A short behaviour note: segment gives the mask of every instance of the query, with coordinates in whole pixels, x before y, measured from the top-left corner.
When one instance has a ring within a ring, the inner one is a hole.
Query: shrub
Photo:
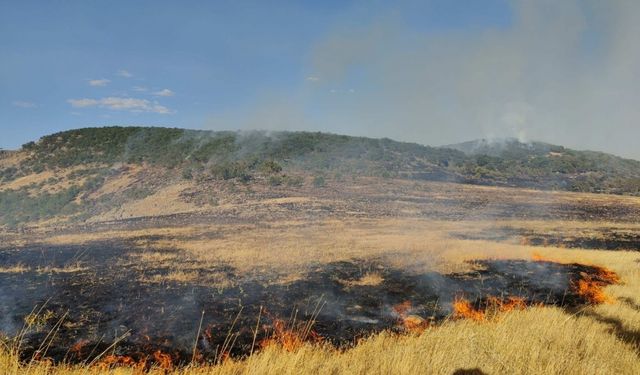
[[[243,181],[249,181],[252,177],[248,165],[242,162],[224,162],[219,164],[214,165],[211,169],[211,173],[213,177],[219,179],[228,180],[237,178]]]
[[[283,184],[284,180],[285,179],[281,176],[277,175],[271,175],[268,180],[270,185],[273,186],[279,186]]]
[[[322,176],[315,176],[313,180],[313,186],[319,188],[324,187],[326,186],[326,182],[324,177]]]
[[[70,188],[53,194],[48,193],[44,193],[34,197],[30,195],[28,189],[14,190],[9,190],[0,192],[0,221],[10,225],[14,225],[18,223],[47,218],[60,214],[70,214],[77,211],[78,206],[73,202],[81,190],[76,185]]]
[[[267,174],[278,173],[282,171],[282,166],[276,162],[272,160],[268,160],[263,162],[260,166],[260,171]]]
[[[190,180],[193,179],[193,173],[191,168],[184,168],[182,172],[182,178],[186,180]]]
[[[286,182],[287,186],[292,187],[301,187],[304,183],[304,177],[300,176],[287,176],[286,178]]]

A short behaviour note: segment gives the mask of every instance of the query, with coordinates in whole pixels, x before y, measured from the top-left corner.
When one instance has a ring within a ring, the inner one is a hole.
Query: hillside
[[[84,220],[130,201],[139,201],[158,193],[172,192],[174,199],[185,192],[171,185],[198,186],[187,199],[196,206],[213,199],[204,193],[206,187],[227,181],[231,184],[252,182],[268,186],[294,188],[307,185],[317,188],[363,177],[412,179],[557,190],[638,195],[640,191],[640,162],[597,152],[569,150],[564,147],[535,142],[525,144],[512,139],[501,142],[475,141],[444,147],[432,147],[390,140],[306,132],[220,132],[162,128],[126,127],[104,127],[79,129],[53,134],[26,144],[18,151],[0,153],[0,221],[6,224],[15,224],[61,216]]]

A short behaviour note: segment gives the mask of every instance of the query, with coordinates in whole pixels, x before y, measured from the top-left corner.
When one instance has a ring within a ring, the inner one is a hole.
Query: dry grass
[[[223,260],[239,264],[261,254],[262,266],[277,267],[283,256],[291,257],[293,263],[303,264],[304,259],[333,261],[337,259],[360,256],[382,256],[391,252],[390,260],[407,267],[457,270],[466,267],[464,260],[483,258],[530,258],[533,252],[554,261],[587,263],[605,266],[617,272],[622,278],[622,284],[608,287],[607,291],[614,303],[588,307],[574,315],[557,308],[534,308],[506,313],[498,320],[480,323],[468,321],[451,321],[417,335],[400,336],[385,334],[374,336],[353,348],[342,352],[324,346],[307,346],[293,352],[271,347],[243,361],[229,361],[219,366],[185,368],[176,372],[184,374],[296,374],[300,373],[345,374],[391,373],[406,374],[419,373],[450,374],[459,369],[479,369],[487,373],[559,374],[596,373],[640,374],[640,255],[636,252],[623,252],[535,247],[480,241],[467,241],[448,238],[447,233],[464,225],[478,229],[492,227],[495,223],[457,223],[430,221],[377,220],[348,223],[332,220],[312,226],[291,222],[269,229],[244,227],[241,236],[204,241],[187,241],[178,245],[192,257],[211,262]],[[193,282],[198,272],[180,270],[180,264],[172,253],[141,252],[137,261],[158,264],[175,264],[175,271],[164,277],[176,281]],[[45,363],[29,367],[28,373],[66,375],[104,373],[97,368],[65,367],[51,367]],[[27,368],[19,367],[14,357],[6,353],[0,356],[0,366],[7,373],[27,373]],[[361,279],[352,283],[365,285],[380,282],[380,276],[372,270]],[[112,374],[132,374],[134,370],[122,368],[113,370]],[[206,230],[211,228],[190,229],[190,233]],[[159,244],[140,243],[145,247]]]
[[[74,185],[79,186],[83,184],[87,179],[87,177],[78,177],[70,178],[71,174],[85,169],[94,167],[94,165],[84,165],[86,166],[66,168],[62,170],[52,171],[49,170],[38,173],[31,174],[21,177],[9,182],[0,184],[0,191],[7,190],[17,190],[35,184],[43,184],[42,188],[37,188],[37,193],[45,192],[54,193],[67,189]],[[53,178],[56,182],[49,182]],[[31,192],[36,194],[36,191]]]
[[[83,266],[80,262],[76,262],[71,264],[65,265],[61,267],[45,266],[36,268],[36,272],[41,273],[73,273],[78,272],[85,271],[89,268]]]
[[[87,268],[83,266],[78,262],[72,264],[66,265],[62,267],[56,267],[50,266],[38,267],[34,269],[23,264],[18,264],[11,266],[0,267],[0,274],[17,273],[21,273],[33,271],[43,274],[50,273],[71,273],[83,271],[87,270]]]
[[[10,266],[0,267],[0,274],[15,273],[22,273],[26,272],[30,270],[29,267],[28,267],[23,264],[17,264]]]
[[[174,282],[181,283],[188,283],[195,284],[199,281],[200,277],[200,273],[196,271],[191,271],[175,270],[161,275],[157,274],[150,277],[142,278],[143,282],[156,283]]]
[[[359,279],[352,281],[346,281],[338,280],[343,284],[347,286],[373,286],[380,285],[384,280],[381,274],[377,272],[368,272]]]
[[[97,199],[102,196],[122,191],[131,186],[140,179],[139,175],[145,168],[140,165],[127,165],[125,170],[115,176],[111,176],[105,180],[104,184],[96,191],[90,194],[88,198],[91,199]]]
[[[306,346],[290,353],[273,346],[242,361],[229,361],[219,366],[189,367],[175,372],[183,374],[290,374],[309,373],[332,374],[410,374],[419,373],[450,374],[459,369],[478,369],[486,373],[543,374],[639,374],[640,368],[640,252],[590,250],[524,246],[516,242],[495,242],[484,240],[463,240],[452,237],[452,233],[490,232],[502,227],[522,228],[544,233],[580,234],[584,236],[597,236],[600,228],[637,232],[640,224],[634,222],[513,220],[498,219],[449,221],[417,218],[410,215],[424,209],[408,203],[397,203],[399,218],[363,218],[351,216],[320,219],[310,218],[286,221],[282,220],[242,224],[201,224],[196,226],[157,228],[137,230],[108,230],[76,234],[43,236],[41,241],[54,244],[77,244],[118,238],[132,240],[141,251],[131,254],[121,262],[141,268],[171,268],[167,274],[146,276],[146,282],[209,283],[223,287],[233,281],[224,279],[200,280],[203,270],[222,264],[234,267],[240,275],[270,271],[281,275],[274,283],[289,283],[300,277],[311,262],[317,264],[357,258],[382,258],[392,266],[415,272],[455,272],[467,270],[469,260],[491,258],[514,259],[531,259],[533,253],[554,261],[594,264],[610,268],[620,275],[622,283],[605,288],[613,303],[586,307],[572,314],[560,308],[538,307],[506,313],[498,319],[485,322],[451,321],[418,334],[401,336],[386,334],[376,335],[348,350],[339,352],[327,346]],[[434,201],[468,196],[502,202],[595,202],[599,204],[640,205],[638,198],[431,183],[395,182],[388,189],[404,196],[428,197]],[[71,375],[105,373],[101,369],[45,364],[21,365],[8,350],[0,352],[0,374]],[[266,210],[276,210],[280,204],[317,204],[319,200],[290,197],[265,200]],[[375,285],[383,281],[380,275],[372,269],[359,280],[344,282],[350,285]],[[174,199],[179,190],[171,190],[149,200],[138,208],[141,213],[153,208],[145,204]],[[238,215],[245,215],[260,202],[244,203]],[[365,190],[380,181],[361,179],[359,189]],[[131,368],[112,369],[111,374],[134,374]],[[225,210],[240,206],[231,204],[215,208]],[[157,212],[170,212],[176,206],[168,206]],[[157,251],[151,249],[173,249],[177,251]],[[205,234],[218,233],[213,239]]]
[[[170,214],[201,211],[203,208],[191,203],[184,202],[179,195],[185,190],[193,186],[193,183],[185,182],[180,182],[163,188],[144,198],[126,204],[94,217],[89,220],[89,222],[94,222],[115,220],[127,218],[168,215]]]
[[[413,374],[418,373],[451,374],[458,369],[478,369],[486,373],[538,374],[636,374],[640,372],[637,348],[612,334],[611,324],[594,318],[590,315],[570,316],[557,308],[533,308],[528,310],[510,312],[498,321],[482,323],[467,321],[452,321],[436,328],[429,329],[416,336],[377,335],[344,352],[339,352],[327,347],[307,346],[293,352],[288,352],[272,346],[244,361],[230,361],[220,366],[187,368],[176,372],[183,374],[294,374],[306,373],[329,374]],[[96,374],[104,372],[96,368],[68,367],[51,367],[45,364],[31,368],[30,374],[54,374],[59,375]],[[7,354],[0,356],[0,364],[7,373],[26,373],[17,369],[16,360]],[[634,314],[637,329],[639,312],[631,313],[622,304],[610,309],[619,315]],[[133,369],[117,369],[113,374],[133,374]]]

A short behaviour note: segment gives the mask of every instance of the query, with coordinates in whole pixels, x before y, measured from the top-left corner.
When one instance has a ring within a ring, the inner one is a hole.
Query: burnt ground
[[[545,233],[523,228],[502,227],[489,231],[452,233],[452,237],[460,239],[477,240],[483,240],[503,242],[518,240],[521,243],[533,246],[553,246],[571,248],[640,251],[640,233],[628,231],[617,231],[611,228],[604,228],[593,230],[588,233],[573,233],[569,234],[549,232]]]
[[[121,261],[139,250],[125,241],[104,241],[81,246],[30,246],[18,249],[0,249],[0,267],[23,264],[29,270],[21,273],[0,273],[0,328],[10,338],[23,330],[25,319],[35,308],[40,312],[26,331],[21,345],[23,358],[49,357],[56,361],[80,362],[89,361],[118,340],[118,344],[108,352],[140,359],[158,350],[170,354],[176,364],[190,361],[201,317],[204,321],[196,345],[204,360],[213,361],[225,345],[230,355],[241,356],[250,353],[258,315],[263,307],[257,337],[258,342],[271,336],[277,318],[289,322],[304,322],[314,318],[313,335],[340,347],[350,346],[360,338],[384,330],[403,331],[397,305],[405,306],[403,313],[419,316],[427,321],[436,322],[450,316],[452,301],[463,296],[478,308],[488,296],[518,296],[530,303],[543,303],[571,308],[587,302],[571,291],[571,285],[586,274],[596,271],[585,265],[515,260],[475,261],[475,271],[455,274],[417,273],[388,267],[382,259],[330,263],[310,266],[305,277],[287,284],[270,284],[265,276],[238,275],[232,267],[221,265],[208,271],[234,280],[234,285],[227,288],[176,282],[148,283],[141,276],[150,274],[163,275],[171,270],[162,268],[137,268]],[[377,283],[359,282],[366,274],[381,275]],[[77,270],[67,268],[78,262],[83,266]]]

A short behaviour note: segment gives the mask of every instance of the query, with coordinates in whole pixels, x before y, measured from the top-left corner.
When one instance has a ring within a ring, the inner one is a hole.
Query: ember
[[[78,342],[71,346],[70,350],[70,354],[79,358],[80,358],[84,357],[84,353],[85,349],[91,342],[90,340],[84,339],[79,339]]]

